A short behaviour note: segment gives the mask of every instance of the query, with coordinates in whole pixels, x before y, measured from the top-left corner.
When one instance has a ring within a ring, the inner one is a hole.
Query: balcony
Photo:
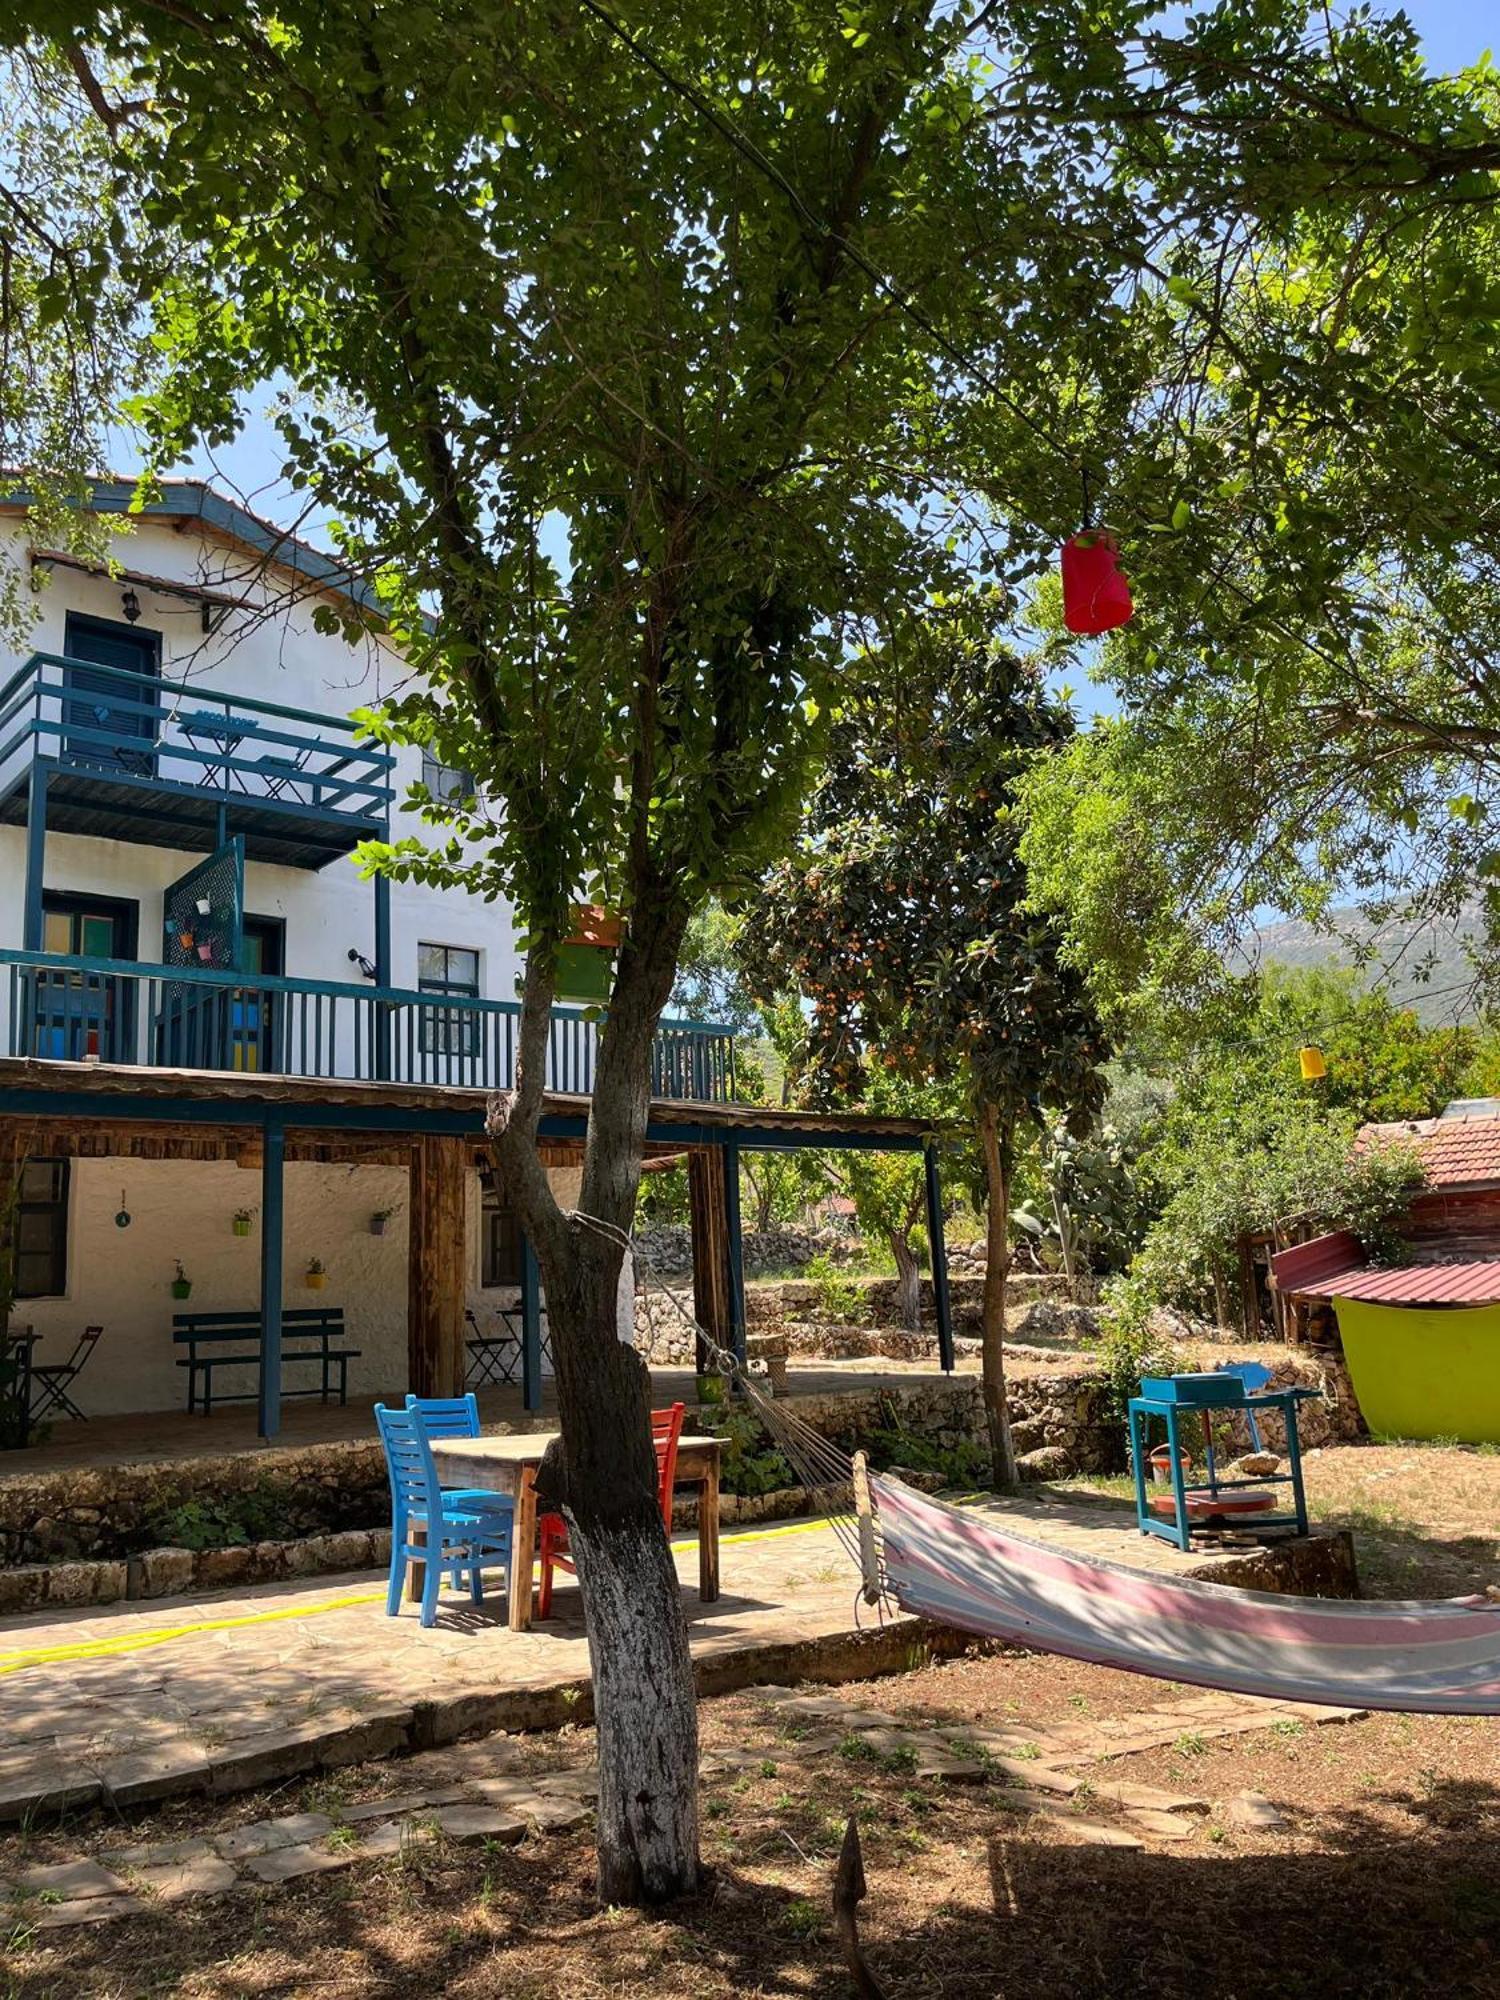
[[[94,1058],[117,1065],[279,1075],[333,1081],[381,1081],[487,1090],[514,1086],[520,1004],[377,987],[157,965],[0,948],[0,964],[8,968],[2,1045],[11,1057],[74,1062]],[[717,1025],[663,1019],[653,1054],[653,1095],[703,1103],[734,1101],[733,1031]],[[577,1009],[555,1008],[549,1038],[547,1088],[559,1092],[592,1093],[599,1024]]]
[[[0,690],[0,823],[26,824],[37,773],[46,829],[196,851],[212,849],[238,833],[248,859],[311,869],[320,868],[386,828],[394,760],[386,750],[357,742],[353,725],[340,719],[103,664],[38,652]]]

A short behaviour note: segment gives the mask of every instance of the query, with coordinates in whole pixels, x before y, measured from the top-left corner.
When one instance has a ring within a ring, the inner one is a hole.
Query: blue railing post
[[[522,1232],[520,1245],[521,1253],[522,1370],[523,1404],[528,1413],[540,1410],[542,1397],[542,1368],[540,1272],[532,1241]]]
[[[955,1359],[945,1239],[945,1226],[940,1176],[936,1143],[929,1142],[924,1151],[927,1217],[933,1288],[941,1368],[950,1374],[955,1368]]]
[[[27,822],[25,899],[23,919],[23,950],[40,951],[43,945],[43,902],[48,774],[49,766],[37,758],[32,764],[29,777]]]
[[[391,959],[391,913],[389,876],[377,874],[374,879],[374,948],[375,982],[377,989],[389,989],[392,984]],[[377,997],[371,1005],[371,1059],[376,1080],[389,1080],[391,1073],[391,1027],[389,1011]]]
[[[279,1433],[282,1383],[282,1305],[285,1130],[280,1115],[268,1114],[264,1128],[262,1179],[261,1280],[261,1346],[258,1402],[260,1437],[271,1439]]]

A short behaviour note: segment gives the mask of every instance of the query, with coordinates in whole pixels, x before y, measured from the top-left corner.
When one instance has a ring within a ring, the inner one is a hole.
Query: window
[[[475,788],[471,774],[458,768],[446,765],[424,744],[422,752],[421,781],[435,801],[446,802],[473,797]]]
[[[15,1298],[37,1298],[60,1295],[65,1291],[69,1173],[68,1161],[57,1159],[27,1160],[20,1172],[15,1221]]]
[[[418,987],[423,993],[445,994],[470,999],[479,998],[479,951],[467,948],[421,943],[418,947]],[[481,1019],[476,1009],[424,1007],[420,1028],[420,1047],[424,1054],[473,1056],[479,1051]]]
[[[517,1287],[521,1284],[521,1240],[518,1215],[505,1196],[496,1187],[487,1174],[483,1181],[481,1221],[481,1283],[484,1288]]]

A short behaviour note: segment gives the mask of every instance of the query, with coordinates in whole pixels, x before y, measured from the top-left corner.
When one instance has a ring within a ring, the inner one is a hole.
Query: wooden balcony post
[[[694,1314],[699,1325],[719,1348],[732,1351],[734,1343],[724,1151],[717,1146],[690,1150],[688,1157],[691,1237],[693,1261]],[[697,1343],[696,1365],[699,1373],[715,1372],[700,1337]]]
[[[281,1117],[268,1114],[264,1130],[261,1211],[261,1340],[258,1394],[259,1436],[270,1439],[279,1433],[282,1387],[283,1235],[285,1132]]]
[[[466,1359],[464,1310],[467,1286],[466,1229],[467,1189],[471,1147],[463,1138],[428,1135],[420,1137],[412,1147],[409,1250],[408,1371],[410,1391],[422,1397],[462,1394]]]

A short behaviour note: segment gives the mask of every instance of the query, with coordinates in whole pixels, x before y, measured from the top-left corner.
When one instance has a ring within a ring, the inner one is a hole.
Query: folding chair
[[[102,1334],[102,1325],[92,1325],[85,1328],[67,1362],[47,1366],[33,1366],[31,1370],[32,1398],[28,1421],[34,1424],[55,1410],[63,1416],[79,1421],[87,1421],[85,1414],[67,1393],[91,1356]]]

